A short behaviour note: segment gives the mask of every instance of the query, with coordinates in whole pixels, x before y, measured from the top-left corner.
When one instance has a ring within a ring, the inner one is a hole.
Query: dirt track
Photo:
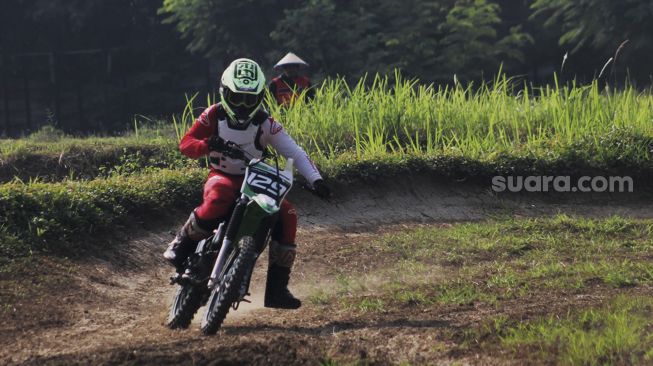
[[[0,328],[0,364],[87,364],[110,363],[145,364],[319,364],[322,356],[336,354],[352,359],[363,359],[372,364],[397,363],[405,360],[415,363],[460,361],[473,364],[506,363],[506,359],[483,359],[474,354],[457,355],[444,352],[435,345],[443,332],[458,332],[477,320],[487,309],[475,307],[432,308],[428,311],[390,310],[381,314],[354,317],[340,310],[319,308],[307,303],[299,311],[278,311],[261,308],[265,258],[261,258],[253,283],[253,303],[229,315],[222,331],[213,337],[200,336],[197,321],[186,331],[169,331],[163,324],[174,288],[166,283],[171,270],[158,257],[169,237],[168,229],[140,233],[101,257],[73,262],[72,272],[64,268],[72,262],[55,260],[41,262],[43,270],[49,270],[62,281],[42,287],[43,302],[29,304],[24,301],[15,304],[13,312]],[[618,214],[639,217],[651,217],[651,201],[629,196],[607,196],[539,197],[528,195],[498,197],[483,189],[462,187],[455,190],[426,178],[408,183],[391,183],[382,187],[366,188],[335,187],[340,194],[331,204],[318,201],[302,191],[292,196],[300,215],[299,254],[291,285],[295,293],[304,296],[317,287],[326,286],[333,280],[335,270],[363,272],[384,266],[383,259],[368,255],[345,257],[336,249],[346,246],[362,246],[380,232],[391,231],[409,226],[481,219],[498,215],[531,216],[563,212],[594,216]],[[591,301],[585,297],[570,302]],[[181,222],[185,217],[179,216],[173,221]]]

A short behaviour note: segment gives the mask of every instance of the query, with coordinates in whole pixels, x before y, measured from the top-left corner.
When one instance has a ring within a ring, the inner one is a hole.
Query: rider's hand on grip
[[[313,184],[313,190],[317,196],[323,199],[327,199],[331,197],[331,191],[330,189],[322,179],[317,179]]]
[[[245,160],[245,155],[243,151],[234,149],[230,149],[229,151],[224,154],[226,155],[233,159],[240,160]]]
[[[228,146],[224,139],[216,135],[212,135],[208,140],[209,149],[212,151],[223,152],[227,150]]]

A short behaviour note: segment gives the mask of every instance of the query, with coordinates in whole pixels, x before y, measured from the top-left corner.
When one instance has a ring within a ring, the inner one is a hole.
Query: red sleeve
[[[208,138],[214,134],[217,123],[216,113],[217,109],[217,105],[214,105],[207,108],[195,121],[192,127],[187,132],[181,140],[179,146],[181,153],[191,158],[195,159],[203,156],[209,154]]]

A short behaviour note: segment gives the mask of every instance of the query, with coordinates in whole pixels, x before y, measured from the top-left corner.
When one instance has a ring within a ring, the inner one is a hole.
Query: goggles
[[[258,94],[236,93],[233,92],[227,88],[224,88],[224,94],[225,100],[233,107],[243,106],[249,108],[257,106],[262,100],[263,93]]]

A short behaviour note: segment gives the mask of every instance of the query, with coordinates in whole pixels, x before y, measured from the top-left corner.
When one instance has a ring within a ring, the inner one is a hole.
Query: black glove
[[[331,191],[330,189],[322,179],[317,179],[313,184],[313,189],[316,195],[321,198],[325,199],[330,197],[331,195]]]
[[[228,147],[224,139],[216,135],[212,135],[208,140],[209,150],[212,151],[222,152],[227,151]]]
[[[233,159],[240,160],[244,160],[245,158],[245,156],[244,151],[232,148],[230,149],[229,149],[223,154]]]

